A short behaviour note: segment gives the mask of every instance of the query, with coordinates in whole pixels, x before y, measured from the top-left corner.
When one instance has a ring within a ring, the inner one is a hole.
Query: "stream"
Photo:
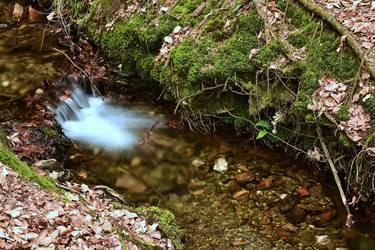
[[[71,146],[68,160],[64,161],[64,169],[72,173],[73,179],[93,186],[104,185],[112,188],[122,195],[130,206],[151,205],[168,209],[174,213],[184,235],[183,239],[186,249],[375,249],[375,215],[363,209],[356,213],[354,228],[349,229],[344,226],[346,214],[332,180],[322,174],[318,167],[275,149],[264,148],[229,130],[219,130],[210,135],[203,135],[186,129],[163,127],[153,132],[149,142],[130,152],[115,155]],[[0,1],[0,122],[26,119],[28,110],[24,101],[27,96],[37,91],[44,79],[52,79],[64,73],[65,66],[69,63],[62,54],[52,49],[60,46],[56,29],[46,28],[46,23],[23,23],[15,25],[11,22],[13,6],[6,1]],[[149,105],[146,100],[140,101],[143,105],[148,105],[149,114],[164,114],[167,120],[172,111],[168,107]]]

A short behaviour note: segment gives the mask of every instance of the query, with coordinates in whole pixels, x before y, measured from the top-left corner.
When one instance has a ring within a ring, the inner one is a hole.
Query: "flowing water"
[[[329,178],[323,179],[317,168],[303,161],[297,161],[290,156],[275,149],[266,149],[246,141],[246,136],[236,136],[230,131],[220,131],[208,136],[181,129],[160,128],[154,131],[148,142],[124,156],[117,152],[116,155],[102,152],[71,148],[71,155],[64,167],[73,171],[76,179],[92,185],[106,185],[113,188],[124,196],[129,205],[153,205],[169,209],[175,213],[177,222],[183,230],[186,249],[375,249],[374,238],[374,213],[369,212],[365,216],[357,214],[355,228],[349,229],[344,226],[345,214],[334,186]],[[0,122],[12,119],[25,119],[26,115],[22,98],[39,87],[42,81],[63,73],[65,62],[61,54],[54,52],[53,47],[58,46],[58,40],[52,29],[45,30],[45,24],[23,24],[15,25],[10,22],[13,5],[0,0]],[[170,113],[168,109],[151,107],[151,113]],[[45,45],[40,49],[42,39]]]

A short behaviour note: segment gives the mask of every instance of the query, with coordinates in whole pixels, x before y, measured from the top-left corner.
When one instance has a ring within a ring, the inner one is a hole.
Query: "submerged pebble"
[[[228,170],[228,163],[225,158],[218,158],[215,162],[215,164],[213,168],[216,171],[222,173]]]

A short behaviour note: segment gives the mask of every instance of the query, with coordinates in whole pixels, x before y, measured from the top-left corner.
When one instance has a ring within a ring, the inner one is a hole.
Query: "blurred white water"
[[[153,123],[152,119],[144,114],[133,109],[125,108],[121,106],[113,104],[99,96],[85,94],[81,88],[77,86],[73,86],[71,97],[62,102],[57,108],[50,108],[56,114],[56,121],[60,124],[65,135],[69,138],[75,141],[91,146],[98,146],[110,151],[128,150],[133,148],[142,140],[142,136]]]

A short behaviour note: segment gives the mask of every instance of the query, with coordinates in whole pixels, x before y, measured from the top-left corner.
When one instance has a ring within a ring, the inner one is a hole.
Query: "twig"
[[[316,128],[319,140],[326,158],[330,167],[332,173],[334,177],[336,185],[338,189],[343,203],[345,207],[347,212],[347,216],[345,225],[350,228],[353,224],[353,216],[350,211],[346,197],[344,192],[342,188],[341,182],[334,164],[330,156],[329,151],[324,140],[318,123]]]
[[[111,188],[107,186],[103,185],[98,185],[93,187],[94,190],[103,190],[109,194],[122,202],[122,203],[127,204],[127,203],[121,195],[116,192]]]
[[[42,39],[41,37],[41,42],[39,50],[39,52],[42,52],[43,46],[44,46],[45,36],[46,31],[49,25],[50,21],[48,21],[48,23],[46,25],[45,29],[43,30]]]
[[[11,94],[1,93],[0,92],[0,97],[10,98],[14,98],[18,96],[16,96]]]
[[[89,80],[89,77],[84,70],[74,63],[72,59],[63,51],[56,48],[54,48],[52,49],[64,55],[72,64],[72,65],[82,72],[84,76],[85,75]]]

